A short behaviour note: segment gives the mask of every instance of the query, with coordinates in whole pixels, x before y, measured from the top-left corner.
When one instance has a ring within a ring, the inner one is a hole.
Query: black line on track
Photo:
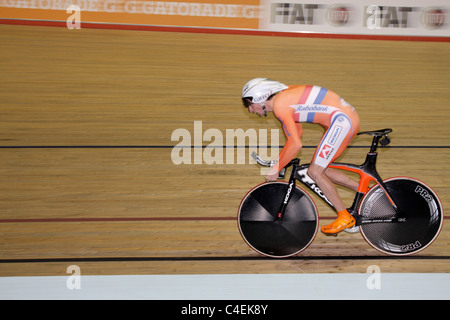
[[[42,263],[73,262],[168,262],[219,261],[246,261],[263,260],[270,261],[293,260],[303,261],[320,260],[450,260],[450,256],[424,256],[419,255],[415,256],[297,256],[280,259],[276,259],[262,256],[224,256],[192,257],[118,257],[76,258],[46,258],[0,259],[0,264],[13,263]]]
[[[261,148],[277,148],[281,149],[284,146],[208,146],[200,146],[156,145],[83,145],[65,146],[61,145],[51,146],[44,146],[0,146],[0,149],[158,149],[181,148],[200,148],[204,149],[209,147],[210,148],[221,148],[225,149],[230,148],[238,149],[243,148],[248,149],[252,148],[256,149]],[[449,149],[450,146],[443,146],[420,145],[416,146],[390,146],[386,148],[405,149]],[[367,149],[371,146],[349,146],[346,148],[362,148]],[[317,146],[304,146],[301,148],[313,149],[317,148]]]

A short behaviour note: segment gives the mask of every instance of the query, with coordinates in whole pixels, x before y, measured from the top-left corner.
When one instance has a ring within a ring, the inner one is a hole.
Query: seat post
[[[379,140],[380,140],[381,136],[375,135],[373,137],[371,148],[369,153],[375,153],[377,149]]]
[[[390,140],[387,135],[393,131],[392,129],[380,129],[382,130],[368,131],[360,132],[356,135],[367,134],[373,136],[373,139],[370,151],[369,153],[373,153],[377,150],[378,144],[378,143],[383,136],[386,138],[380,141],[382,146],[387,146],[390,142]]]

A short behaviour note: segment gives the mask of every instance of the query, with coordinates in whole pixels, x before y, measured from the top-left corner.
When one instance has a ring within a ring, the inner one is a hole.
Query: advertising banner
[[[100,23],[169,26],[206,27],[211,28],[239,28],[257,29],[261,12],[258,0],[210,0],[176,1],[171,0],[161,1],[127,0],[0,0],[0,19],[20,19],[54,21],[66,21],[73,15],[80,19],[80,23],[91,22]]]
[[[450,36],[449,28],[448,13],[450,2],[446,0],[421,1],[417,0],[404,1],[388,0],[361,0],[345,1],[341,3],[331,0],[315,0],[311,1],[299,0],[260,0],[264,8],[259,27],[263,30],[290,32],[371,35],[427,36]]]
[[[159,1],[135,0],[0,0],[0,23],[7,21],[57,21],[78,28],[84,23],[92,23],[110,25],[120,28],[120,26],[174,26],[178,27],[279,32],[300,33],[377,36],[381,35],[388,36],[435,37],[450,38],[449,0],[345,0],[341,1],[331,0],[208,0],[177,1],[173,0]]]

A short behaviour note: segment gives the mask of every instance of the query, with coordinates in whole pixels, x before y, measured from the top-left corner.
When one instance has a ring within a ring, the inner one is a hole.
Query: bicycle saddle
[[[392,129],[386,128],[388,129],[383,129],[371,131],[366,131],[360,132],[356,135],[367,134],[373,136],[379,136],[377,137],[385,136],[393,131]]]
[[[384,147],[390,144],[390,139],[387,135],[393,131],[393,130],[388,128],[386,129],[377,130],[373,131],[369,131],[359,132],[358,135],[365,134],[366,134],[370,135],[374,137],[373,139],[371,152],[373,152],[376,150],[376,146],[379,142],[382,147]]]

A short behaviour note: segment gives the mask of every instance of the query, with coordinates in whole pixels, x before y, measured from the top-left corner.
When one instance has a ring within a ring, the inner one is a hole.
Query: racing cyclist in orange
[[[323,126],[326,130],[316,150],[307,173],[317,184],[336,209],[338,216],[334,222],[321,228],[322,232],[329,235],[336,234],[345,229],[354,226],[356,221],[346,208],[338,192],[334,183],[356,191],[359,184],[337,169],[328,168],[329,164],[339,157],[359,130],[360,121],[355,109],[334,92],[320,86],[302,85],[288,86],[280,82],[265,78],[256,78],[251,80],[243,87],[242,98],[244,105],[251,113],[266,117],[269,112],[273,112],[281,123],[287,139],[285,145],[279,155],[276,165],[272,167],[266,177],[266,181],[276,181],[279,175],[279,171],[295,157],[302,147],[301,139],[303,122],[315,123]]]

